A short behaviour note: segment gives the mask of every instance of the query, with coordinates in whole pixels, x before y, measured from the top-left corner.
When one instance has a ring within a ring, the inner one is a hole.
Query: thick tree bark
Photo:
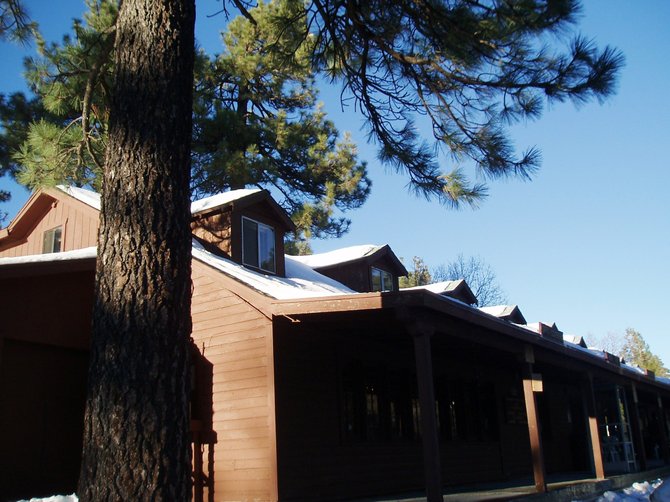
[[[190,499],[190,472],[188,345],[190,331],[191,259],[189,176],[195,12],[194,0],[123,0],[118,18],[115,51],[116,78],[113,92],[108,145],[103,186],[92,341],[82,466],[78,493],[81,500],[153,500],[176,501]]]

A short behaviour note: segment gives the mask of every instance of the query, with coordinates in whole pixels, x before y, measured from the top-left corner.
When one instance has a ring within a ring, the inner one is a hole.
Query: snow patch
[[[218,207],[261,191],[261,189],[256,188],[254,189],[243,189],[233,190],[191,202],[191,213],[194,214],[212,208]],[[100,194],[91,190],[70,186],[58,185],[57,188],[62,191],[80,201],[98,210],[101,210]]]
[[[224,205],[243,198],[261,191],[261,189],[256,188],[254,189],[240,189],[232,190],[194,201],[191,205],[191,213],[193,214]]]
[[[70,495],[60,495],[52,496],[44,498],[32,498],[28,500],[22,500],[17,502],[78,502],[78,498],[75,493]]]
[[[370,255],[383,247],[378,245],[367,244],[342,248],[327,252],[301,256],[291,256],[290,258],[306,265],[312,268],[320,268],[339,264],[357,260]]]
[[[211,266],[263,293],[274,298],[282,300],[352,294],[357,293],[338,282],[319,273],[290,256],[286,256],[286,277],[280,277],[254,271],[225,258],[213,254],[205,250],[199,242],[193,241],[193,257]]]
[[[66,261],[91,258],[96,258],[97,254],[97,247],[91,247],[68,251],[25,256],[0,258],[0,265],[11,265],[29,263],[43,263],[59,261]]]
[[[652,495],[656,489],[662,485],[662,480],[658,479],[650,483],[647,481],[636,483],[624,489],[615,492],[611,491],[607,491],[597,498],[594,502],[627,502],[650,501],[661,502],[670,501],[670,499],[662,498],[658,498],[656,494]]]

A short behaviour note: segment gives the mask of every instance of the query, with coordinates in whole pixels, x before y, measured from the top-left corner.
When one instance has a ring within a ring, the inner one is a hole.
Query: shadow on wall
[[[214,452],[217,436],[213,429],[213,366],[204,356],[193,342],[191,343],[191,439],[193,446],[193,469],[192,473],[193,491],[193,502],[214,501]]]

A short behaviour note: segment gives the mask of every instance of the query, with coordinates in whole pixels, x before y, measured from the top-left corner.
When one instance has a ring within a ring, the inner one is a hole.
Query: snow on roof
[[[497,317],[502,317],[511,315],[514,311],[514,309],[518,308],[517,305],[499,305],[495,306],[491,306],[479,307],[479,310],[490,315]]]
[[[213,254],[205,250],[199,242],[193,241],[193,257],[213,267],[259,291],[267,295],[280,300],[329,296],[349,294],[355,294],[355,292],[336,281],[316,272],[309,267],[290,256],[286,256],[286,278],[256,272],[225,258]]]
[[[100,194],[94,191],[82,188],[70,186],[58,185],[57,188],[71,196],[100,211],[101,206],[100,201]]]
[[[248,196],[261,191],[261,189],[255,188],[253,189],[240,189],[232,190],[194,201],[191,205],[191,213],[193,214],[221,206]]]
[[[14,257],[10,257],[0,258],[0,266],[5,265],[12,265],[28,263],[43,263],[59,261],[66,261],[91,258],[95,258],[97,254],[96,246],[69,251]]]
[[[191,213],[194,214],[212,208],[218,207],[261,191],[259,188],[253,189],[244,189],[232,190],[191,202]],[[58,189],[100,211],[100,194],[91,190],[71,186],[57,185]]]
[[[320,268],[339,264],[357,260],[373,254],[384,246],[368,244],[346,247],[323,253],[301,256],[289,256],[293,261],[299,262],[312,268]]]
[[[434,293],[441,294],[453,291],[465,280],[461,279],[459,280],[445,281],[424,285],[411,287],[407,288],[403,288],[403,290],[413,290],[422,289],[430,291]]]

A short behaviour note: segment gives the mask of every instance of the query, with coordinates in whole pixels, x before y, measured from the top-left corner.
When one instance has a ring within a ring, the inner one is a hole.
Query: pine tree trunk
[[[92,342],[82,465],[78,494],[82,501],[123,500],[181,501],[190,499],[190,447],[188,417],[188,341],[190,333],[191,253],[189,195],[190,151],[195,9],[194,0],[123,0],[118,20],[115,53],[116,77],[113,92],[102,198]]]

